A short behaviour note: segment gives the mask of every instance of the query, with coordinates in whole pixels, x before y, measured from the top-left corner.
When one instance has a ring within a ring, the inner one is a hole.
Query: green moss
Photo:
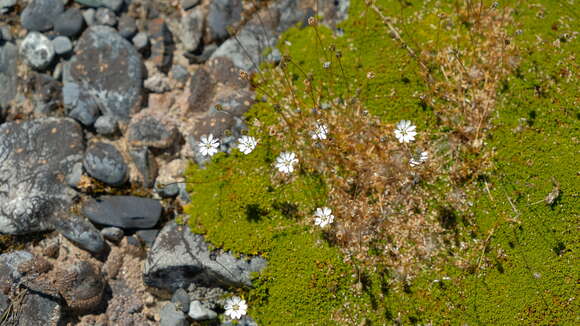
[[[481,182],[480,193],[472,194],[477,241],[490,241],[471,263],[487,267],[468,271],[449,264],[441,269],[422,272],[404,291],[392,289],[388,273],[378,272],[361,276],[361,293],[353,292],[352,268],[344,264],[338,250],[329,246],[320,232],[310,226],[312,210],[324,204],[326,188],[317,177],[301,172],[290,182],[273,181],[273,161],[282,149],[264,130],[278,119],[268,103],[259,103],[246,115],[250,125],[259,120],[262,127],[252,127],[250,133],[261,140],[257,149],[247,156],[238,153],[217,155],[205,170],[192,166],[188,171],[192,201],[187,210],[192,231],[203,233],[214,245],[243,254],[264,254],[270,265],[256,280],[256,287],[247,292],[251,315],[264,325],[334,325],[333,316],[356,323],[366,319],[373,325],[391,324],[399,318],[402,324],[468,325],[535,325],[574,324],[578,305],[575,263],[578,258],[578,238],[575,232],[579,216],[577,156],[579,118],[577,91],[578,64],[574,62],[574,54],[580,52],[577,39],[570,40],[566,37],[579,28],[565,2],[544,0],[531,2],[501,2],[502,6],[515,6],[513,32],[520,28],[523,33],[515,39],[521,51],[519,69],[505,82],[487,148],[495,152],[494,168]],[[416,64],[391,38],[382,23],[359,1],[353,1],[349,19],[342,24],[345,36],[337,37],[321,27],[320,34],[324,47],[333,44],[342,52],[342,70],[332,53],[325,53],[319,45],[313,28],[292,29],[282,37],[281,47],[305,72],[314,74],[316,83],[324,81],[323,87],[344,96],[360,88],[360,97],[372,113],[391,123],[407,117],[417,123],[419,130],[443,132],[430,108],[423,106],[417,95],[426,91]],[[431,25],[438,23],[435,12],[452,10],[453,2],[444,2],[435,8],[433,2],[378,0],[389,16],[401,18],[402,36],[416,46],[431,40],[443,47],[451,42],[446,34],[433,35]],[[541,202],[554,187],[552,179],[559,183],[561,194],[552,206]],[[298,82],[304,78],[301,70],[289,64],[290,76]],[[332,61],[331,70],[322,70],[322,62]],[[365,76],[371,70],[377,77],[369,82]],[[346,302],[350,308],[337,313]],[[537,43],[538,37],[546,41],[542,44]],[[559,47],[552,45],[559,38]]]

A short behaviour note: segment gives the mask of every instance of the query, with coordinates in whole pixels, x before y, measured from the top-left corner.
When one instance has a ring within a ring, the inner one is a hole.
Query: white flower
[[[243,153],[247,155],[248,154],[252,152],[255,148],[257,144],[257,140],[253,137],[244,135],[238,141],[238,149]]]
[[[276,167],[280,172],[288,174],[292,173],[294,169],[294,165],[298,163],[298,159],[296,157],[295,153],[291,152],[283,152],[277,157],[276,162]]]
[[[411,167],[415,167],[427,161],[428,157],[428,152],[424,151],[422,152],[421,152],[418,158],[412,157],[409,162],[409,163]]]
[[[316,131],[312,132],[312,139],[319,140],[324,140],[327,138],[328,128],[326,125],[319,123],[317,123],[316,126],[315,130]]]
[[[398,140],[402,143],[406,143],[410,142],[414,140],[417,133],[415,130],[416,126],[412,125],[410,120],[401,120],[397,125],[395,131],[395,135]]]
[[[212,156],[218,152],[219,143],[219,139],[215,138],[214,138],[212,134],[208,134],[210,135],[205,135],[201,136],[201,140],[199,145],[199,149],[202,155],[207,156]]]
[[[323,208],[317,208],[315,214],[314,213],[315,219],[315,225],[319,225],[322,229],[323,228],[327,225],[332,224],[334,217],[330,208],[326,207],[321,207]]]
[[[233,319],[239,319],[244,315],[247,313],[247,309],[248,307],[245,300],[242,299],[236,296],[235,296],[226,300],[226,302],[224,306],[226,315]]]
[[[323,68],[325,69],[329,69],[331,64],[332,63],[328,61],[323,63]]]

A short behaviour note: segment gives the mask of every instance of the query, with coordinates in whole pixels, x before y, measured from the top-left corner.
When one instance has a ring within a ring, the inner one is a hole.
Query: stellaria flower
[[[233,319],[239,319],[244,315],[246,315],[248,307],[245,300],[242,299],[236,296],[235,296],[226,300],[226,302],[224,306],[225,312],[226,315]]]
[[[292,173],[294,169],[294,165],[298,163],[298,159],[296,157],[295,153],[291,152],[283,152],[277,157],[275,166],[280,172],[288,174]]]
[[[244,135],[238,141],[238,149],[243,153],[247,155],[248,154],[252,152],[255,148],[257,144],[257,140],[253,137]]]
[[[324,140],[327,138],[328,128],[325,124],[319,123],[317,123],[314,132],[312,132],[312,139],[319,140]]]
[[[327,225],[332,224],[334,217],[330,208],[326,207],[321,207],[323,208],[317,208],[314,215],[315,217],[315,225],[319,225],[322,229],[323,228]]]
[[[323,68],[325,69],[329,69],[331,64],[331,62],[329,61],[323,63]]]
[[[414,140],[417,133],[415,130],[416,126],[412,125],[410,120],[402,120],[396,125],[395,134],[396,138],[402,143],[406,143],[410,142]]]
[[[219,143],[219,139],[216,138],[211,134],[207,135],[205,135],[201,136],[200,144],[199,145],[199,149],[202,155],[207,156],[212,156],[218,152]]]
[[[409,163],[411,167],[415,167],[427,161],[428,157],[428,152],[424,151],[420,153],[418,157],[412,157],[409,162]]]

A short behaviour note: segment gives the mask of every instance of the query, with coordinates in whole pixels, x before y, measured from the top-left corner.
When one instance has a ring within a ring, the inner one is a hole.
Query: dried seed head
[[[311,26],[315,26],[317,25],[317,21],[315,17],[312,16],[308,18],[308,25]]]
[[[246,71],[240,71],[239,75],[242,80],[250,80],[249,75]]]
[[[342,52],[341,51],[337,51],[336,50],[335,55],[337,58],[341,58],[342,56]]]
[[[216,110],[219,111],[223,111],[223,106],[220,104],[216,104],[215,107]]]
[[[368,80],[369,79],[374,79],[375,77],[375,73],[371,71],[369,71],[366,76]]]

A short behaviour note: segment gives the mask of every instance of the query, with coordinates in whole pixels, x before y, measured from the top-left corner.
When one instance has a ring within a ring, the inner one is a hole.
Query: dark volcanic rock
[[[63,118],[47,118],[21,122],[10,122],[0,125],[0,233],[17,234],[53,229],[49,221],[58,211],[69,209],[74,193],[65,183],[65,176],[70,173],[75,163],[80,162],[84,151],[82,130],[78,124],[71,119]]]
[[[21,23],[24,28],[34,31],[46,31],[52,28],[55,20],[64,9],[63,1],[59,0],[32,0],[24,10],[21,15]]]
[[[146,146],[163,149],[173,145],[178,135],[177,128],[173,125],[169,125],[160,121],[153,116],[149,115],[138,114],[138,115],[134,117],[129,125],[127,135],[129,141],[132,146]]]
[[[82,90],[81,86],[76,83],[67,83],[65,82],[62,89],[63,101],[64,106],[67,111],[68,115],[86,126],[90,126],[94,124],[99,114],[99,110],[94,96],[87,92]]]
[[[116,226],[125,229],[148,229],[154,227],[159,220],[162,211],[162,207],[159,201],[153,199],[130,196],[103,196],[96,200],[90,200],[83,205],[82,211],[92,222],[109,226]]]
[[[0,46],[0,85],[3,85],[0,88],[0,117],[2,114],[2,109],[7,108],[9,102],[13,99],[16,94],[17,80],[17,65],[18,51],[16,46],[11,43],[7,42]]]
[[[240,22],[242,9],[242,0],[213,0],[210,5],[207,20],[208,28],[213,40],[221,40],[225,38],[229,35],[227,28],[230,26],[235,27],[234,25]]]
[[[213,96],[214,91],[215,83],[211,75],[205,68],[200,68],[195,71],[191,78],[190,87],[190,92],[191,94],[188,100],[190,111],[195,112],[206,112],[209,108],[209,104]]]
[[[90,252],[94,254],[100,254],[105,248],[105,243],[102,236],[96,228],[91,224],[77,216],[69,216],[65,217],[61,215],[59,219],[55,219],[53,223],[56,230],[66,238],[82,249]]]
[[[106,143],[98,142],[90,145],[86,152],[83,164],[88,174],[96,179],[113,186],[121,185],[126,182],[128,175],[128,167],[120,153],[115,146]]]
[[[56,32],[62,35],[70,37],[74,37],[80,34],[84,26],[84,19],[80,10],[76,8],[69,8],[58,16],[54,23],[54,28]]]
[[[115,29],[105,26],[92,26],[85,31],[79,39],[75,49],[76,55],[72,58],[68,67],[64,72],[64,88],[68,85],[77,85],[79,92],[77,100],[70,103],[73,112],[77,107],[91,107],[98,108],[103,115],[111,115],[123,121],[129,120],[131,114],[140,108],[143,72],[141,56],[131,44],[117,33]]]
[[[237,259],[229,253],[217,252],[212,252],[201,235],[193,234],[187,226],[180,226],[172,221],[162,229],[148,255],[144,270],[144,281],[148,285],[173,291],[179,288],[185,288],[192,283],[204,285],[242,286],[251,284],[250,274],[261,270],[266,266],[266,261],[258,256],[249,260],[243,259]]]

